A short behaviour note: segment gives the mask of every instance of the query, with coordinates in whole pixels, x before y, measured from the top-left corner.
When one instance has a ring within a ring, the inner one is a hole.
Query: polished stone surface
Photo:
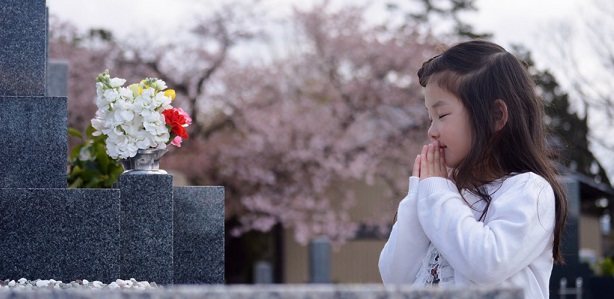
[[[14,97],[0,96],[0,122],[2,126],[2,132],[0,136],[0,188],[65,188],[67,184],[66,174],[67,160],[67,121],[67,97]]]
[[[0,279],[18,279],[22,277],[29,277],[33,279],[43,278],[67,281],[82,279],[109,281],[119,278],[119,214],[120,210],[118,189],[26,189],[0,188],[0,250],[1,254]]]
[[[0,96],[45,96],[46,48],[47,42],[46,38],[47,20],[45,1],[3,0],[0,6],[0,48]]]
[[[50,60],[47,65],[46,88],[46,95],[54,97],[68,97],[68,87],[69,69],[69,65],[67,61],[61,60]]]
[[[224,284],[224,187],[215,187],[193,186],[191,187],[173,187],[174,201],[174,284]]]
[[[140,281],[145,280],[165,284],[173,283],[173,200],[172,175],[164,174],[149,175],[137,174],[122,174],[119,178],[119,183],[121,195],[121,214],[120,218],[121,228],[120,277],[127,278],[134,278]]]

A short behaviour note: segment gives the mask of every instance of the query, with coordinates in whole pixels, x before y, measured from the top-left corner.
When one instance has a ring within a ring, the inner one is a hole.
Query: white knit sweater
[[[486,187],[493,200],[483,221],[478,221],[486,204],[470,192],[462,192],[469,205],[462,198],[453,182],[444,178],[432,177],[421,181],[416,177],[410,177],[409,193],[401,202],[398,209],[397,220],[392,229],[390,237],[380,255],[379,268],[384,284],[412,284],[416,286],[431,285],[434,281],[441,285],[476,285],[524,288],[525,298],[549,298],[549,280],[553,265],[552,247],[555,218],[555,196],[550,184],[542,177],[533,173],[522,173],[490,183]]]

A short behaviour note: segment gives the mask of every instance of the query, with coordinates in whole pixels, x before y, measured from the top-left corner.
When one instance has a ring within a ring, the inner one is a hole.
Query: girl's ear
[[[502,129],[506,124],[508,120],[508,111],[507,106],[504,101],[500,99],[496,99],[492,107],[495,126],[495,130],[496,132]]]

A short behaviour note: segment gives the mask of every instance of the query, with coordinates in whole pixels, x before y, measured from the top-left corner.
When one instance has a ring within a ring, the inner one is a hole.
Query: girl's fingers
[[[420,156],[420,177],[421,179],[427,177],[428,173],[427,156],[428,146],[426,145],[424,145]]]
[[[427,167],[429,176],[433,176],[437,173],[436,172],[435,162],[436,164],[435,157],[436,159],[435,153],[436,153],[434,144],[432,143],[428,145],[427,160]]]
[[[420,163],[421,155],[417,155],[415,159],[413,168],[412,172],[412,176],[420,177]]]
[[[441,173],[445,176],[443,177],[447,177],[447,171],[445,157],[445,150],[442,148],[440,148],[440,161]]]
[[[439,144],[437,141],[432,144],[433,148],[433,166],[434,174],[439,176],[440,174],[439,172],[441,163],[440,158],[440,149]]]
[[[414,165],[414,169],[416,169],[416,165],[419,161],[419,171],[417,173],[421,179],[432,177],[442,177],[446,178],[448,177],[446,165],[445,160],[445,154],[444,149],[440,147],[439,140],[424,146],[422,150],[422,153],[419,158],[417,157]]]

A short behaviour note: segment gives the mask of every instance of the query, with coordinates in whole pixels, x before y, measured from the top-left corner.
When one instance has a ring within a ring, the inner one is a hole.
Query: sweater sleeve
[[[422,261],[425,255],[429,245],[429,241],[423,231],[417,216],[417,198],[419,177],[410,177],[409,192],[407,196],[400,202],[397,215],[397,220],[392,229],[390,236],[381,253],[378,264],[382,280],[386,284],[410,284],[414,282]]]
[[[469,205],[464,201],[451,181],[443,178],[429,178],[420,182],[418,198],[418,218],[427,236],[456,272],[477,284],[497,284],[512,276],[530,264],[547,249],[551,249],[554,224],[554,191],[544,178],[532,173],[526,173],[509,178],[512,182],[499,190],[500,194],[494,196],[484,222],[476,220]]]

